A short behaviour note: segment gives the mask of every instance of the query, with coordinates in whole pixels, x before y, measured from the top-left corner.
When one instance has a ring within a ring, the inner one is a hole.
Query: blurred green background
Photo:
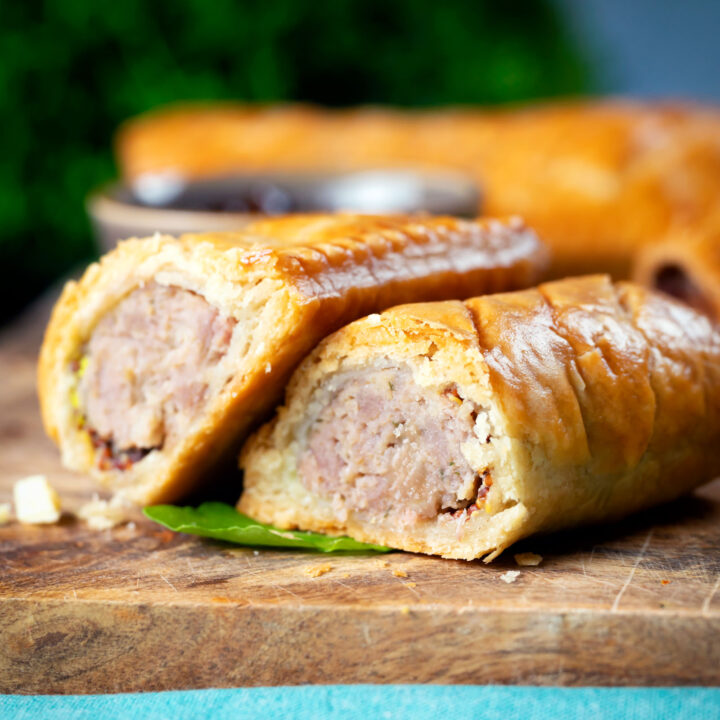
[[[494,0],[337,0],[333,2],[309,2],[302,0],[176,0],[159,2],[76,0],[49,0],[45,2],[4,2],[0,27],[0,102],[3,121],[0,143],[0,266],[5,273],[0,288],[0,323],[8,320],[47,286],[93,256],[96,252],[82,202],[89,189],[115,176],[110,141],[120,121],[151,108],[177,100],[232,98],[251,101],[303,100],[332,105],[372,103],[419,106],[453,103],[497,103],[580,93],[589,89],[589,69],[553,3],[537,0],[498,2]]]

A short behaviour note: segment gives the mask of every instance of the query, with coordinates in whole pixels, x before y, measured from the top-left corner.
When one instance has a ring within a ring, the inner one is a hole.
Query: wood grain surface
[[[0,364],[0,502],[9,501],[13,481],[28,474],[45,473],[61,494],[67,512],[58,526],[32,527],[13,523],[0,528],[0,693],[87,693],[309,683],[506,683],[580,685],[719,685],[720,676],[720,485],[717,481],[688,498],[617,524],[526,541],[489,566],[406,554],[328,556],[302,552],[258,551],[171,533],[135,514],[134,524],[93,532],[71,515],[95,490],[90,480],[62,470],[54,446],[42,435],[34,391],[34,351],[38,334],[22,330],[1,340]],[[512,553],[531,550],[544,556],[540,567],[517,567]],[[502,580],[507,571],[520,571],[512,584]]]

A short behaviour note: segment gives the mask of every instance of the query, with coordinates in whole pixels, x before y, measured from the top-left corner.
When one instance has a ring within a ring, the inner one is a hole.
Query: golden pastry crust
[[[633,279],[642,285],[662,291],[684,301],[716,322],[720,321],[720,218],[714,216],[705,222],[674,229],[661,242],[641,248],[635,256],[633,266]]]
[[[344,214],[293,216],[260,222],[239,233],[223,233],[128,240],[88,269],[80,282],[68,282],[53,312],[39,358],[39,394],[46,431],[60,447],[65,466],[92,474],[101,482],[141,504],[175,500],[202,481],[220,458],[237,449],[245,434],[274,407],[292,370],[319,340],[348,321],[396,303],[419,299],[439,299],[532,284],[545,263],[546,253],[535,234],[518,221],[465,221],[449,218],[376,217]],[[207,401],[190,428],[172,447],[160,447],[125,469],[98,467],[97,452],[72,400],[78,380],[74,369],[100,320],[137,289],[152,284],[190,291],[236,322],[223,364],[205,391]]]
[[[247,442],[239,460],[245,474],[240,510],[260,520],[284,527],[337,533],[406,550],[463,559],[492,558],[514,542],[533,533],[618,518],[645,507],[676,498],[720,473],[717,445],[720,434],[720,336],[707,319],[681,304],[630,283],[613,284],[607,276],[589,276],[539,285],[536,289],[476,298],[467,301],[409,305],[388,310],[376,318],[357,320],[326,339],[301,365],[289,383],[285,406]],[[494,481],[475,512],[442,513],[404,525],[380,506],[378,514],[338,504],[338,497],[309,491],[298,469],[324,416],[322,392],[339,387],[341,376],[387,364],[411,369],[416,385],[443,394],[450,388],[460,403],[473,402],[477,415],[475,438],[461,449],[477,474],[491,473]]]
[[[605,271],[617,277],[629,274],[632,253],[640,246],[654,242],[674,224],[699,221],[713,209],[720,189],[720,117],[715,109],[696,106],[603,101],[553,104],[501,111],[466,109],[411,111],[369,108],[330,111],[308,106],[255,107],[229,104],[177,107],[151,113],[128,122],[118,134],[116,146],[122,174],[129,182],[146,173],[170,171],[191,178],[242,172],[292,170],[349,170],[373,167],[449,168],[466,172],[478,182],[484,197],[483,211],[490,215],[519,214],[547,240],[553,252],[552,273],[556,276]]]

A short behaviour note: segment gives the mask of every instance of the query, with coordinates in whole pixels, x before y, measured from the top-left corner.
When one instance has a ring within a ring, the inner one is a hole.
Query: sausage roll
[[[633,278],[643,285],[662,291],[679,299],[705,314],[716,322],[720,322],[720,224],[715,217],[715,221],[674,231],[664,242],[645,246],[639,250],[634,261]]]
[[[368,108],[329,111],[307,106],[251,106],[227,104],[167,108],[132,120],[121,129],[116,142],[119,164],[126,180],[133,183],[150,174],[169,172],[190,178],[258,171],[301,170],[346,170],[373,167],[443,167],[465,172],[478,183],[484,200],[484,212],[493,215],[520,214],[548,242],[553,252],[552,272],[556,276],[604,271],[627,277],[635,248],[653,242],[674,223],[696,222],[715,206],[720,187],[720,115],[715,108],[607,101],[551,104],[510,110],[457,109],[414,111]]]
[[[195,486],[224,456],[232,459],[247,431],[281,399],[286,380],[297,363],[328,333],[367,313],[412,300],[470,296],[479,292],[532,285],[545,260],[545,250],[535,235],[519,221],[463,221],[450,218],[377,217],[343,214],[294,216],[258,222],[240,233],[191,235],[128,240],[87,270],[80,282],[69,282],[54,310],[40,355],[39,392],[46,431],[59,444],[66,467],[91,473],[105,485],[140,503],[173,501]]]
[[[288,528],[323,531],[406,550],[463,559],[492,558],[519,539],[537,532],[618,518],[639,509],[675,498],[720,473],[720,336],[705,317],[672,300],[629,283],[614,284],[607,276],[590,276],[544,284],[535,289],[456,301],[401,306],[354,322],[323,341],[294,374],[278,416],[249,440],[239,459],[245,474],[240,510],[260,520]]]

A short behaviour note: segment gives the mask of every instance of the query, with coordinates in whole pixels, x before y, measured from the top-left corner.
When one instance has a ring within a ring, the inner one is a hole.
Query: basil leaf
[[[256,521],[240,513],[232,506],[219,502],[205,502],[197,508],[168,505],[157,505],[144,508],[143,512],[150,519],[174,531],[222,540],[242,545],[273,547],[308,548],[323,552],[346,551],[363,551],[386,552],[392,550],[387,547],[360,542],[347,537],[334,537],[312,532],[290,531],[283,530]]]

